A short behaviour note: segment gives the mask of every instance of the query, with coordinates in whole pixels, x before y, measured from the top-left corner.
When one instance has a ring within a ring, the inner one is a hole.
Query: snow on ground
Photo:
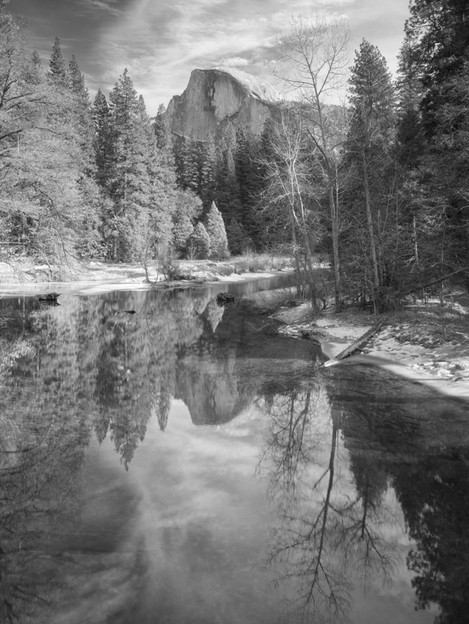
[[[380,366],[405,377],[425,384],[445,394],[469,399],[469,303],[450,302],[442,309],[436,301],[427,304],[409,308],[399,315],[384,317],[382,329],[357,353],[336,364],[337,366],[361,362]],[[375,318],[361,313],[326,314],[313,320],[307,303],[291,309],[284,308],[274,316],[287,324],[280,329],[281,333],[298,337],[316,339],[327,356],[332,359],[368,330],[375,325]]]
[[[124,265],[108,264],[101,262],[90,262],[74,275],[74,279],[67,281],[46,281],[47,267],[32,267],[27,271],[20,273],[16,272],[8,265],[0,262],[0,296],[44,294],[48,292],[73,293],[84,295],[98,294],[120,290],[143,290],[157,287],[188,286],[222,282],[237,282],[272,276],[279,273],[278,269],[270,271],[236,273],[236,265],[206,261],[181,261],[178,265],[178,270],[188,279],[167,282],[162,274],[152,267],[149,271],[150,284],[146,279],[144,269],[139,265]]]

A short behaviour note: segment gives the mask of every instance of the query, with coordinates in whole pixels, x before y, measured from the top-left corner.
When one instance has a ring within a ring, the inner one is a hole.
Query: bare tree
[[[290,230],[296,269],[299,280],[298,284],[302,294],[310,297],[314,309],[317,309],[318,293],[313,257],[319,222],[317,209],[311,199],[311,173],[308,158],[308,143],[302,120],[293,118],[287,108],[282,113],[281,121],[272,127],[267,153],[262,163],[266,184],[263,199],[271,220],[276,222],[276,227],[283,227]]]
[[[337,103],[345,85],[346,72],[349,62],[348,48],[349,34],[346,24],[341,20],[329,21],[319,16],[312,20],[294,20],[288,33],[279,40],[276,48],[283,64],[278,76],[288,85],[296,105],[293,110],[305,121],[305,128],[311,140],[315,161],[320,168],[322,180],[322,191],[326,191],[330,217],[333,258],[335,301],[336,311],[341,307],[341,279],[339,245],[340,217],[339,208],[339,185],[338,172],[341,149],[346,133],[347,118],[344,107],[339,107]]]

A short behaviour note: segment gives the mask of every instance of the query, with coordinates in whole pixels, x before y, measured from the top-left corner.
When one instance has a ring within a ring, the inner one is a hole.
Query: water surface
[[[313,342],[275,335],[270,321],[239,303],[243,292],[268,287],[266,283],[229,285],[236,297],[235,305],[220,308],[214,300],[218,287],[197,290],[120,292],[97,296],[62,295],[59,306],[44,305],[29,296],[0,300],[0,462],[1,501],[0,514],[0,622],[64,624],[272,624],[276,622],[430,623],[464,622],[468,612],[469,476],[467,404],[442,398],[426,388],[372,367],[351,364],[323,369],[321,348]]]

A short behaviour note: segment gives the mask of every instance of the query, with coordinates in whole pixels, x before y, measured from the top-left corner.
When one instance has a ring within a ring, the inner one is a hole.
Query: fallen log
[[[368,330],[358,338],[351,344],[332,359],[324,363],[324,366],[331,366],[348,357],[358,350],[365,346],[368,341],[376,334],[381,330],[384,321],[380,321],[378,324]]]
[[[468,270],[468,266],[460,269],[456,270],[432,280],[423,284],[415,285],[410,288],[400,292],[396,292],[395,295],[397,297],[402,297],[424,289],[442,282],[451,277]]]

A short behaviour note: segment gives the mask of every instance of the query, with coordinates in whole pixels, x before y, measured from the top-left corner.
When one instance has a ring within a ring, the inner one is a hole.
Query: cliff
[[[222,69],[214,69],[206,70],[196,69],[192,71],[188,85],[182,95],[173,97],[168,106],[167,112],[170,128],[174,134],[197,140],[206,140],[217,136],[230,126],[247,128],[257,135],[261,133],[265,122],[272,114],[277,96],[273,88],[261,82],[254,77],[239,71],[229,71]]]

